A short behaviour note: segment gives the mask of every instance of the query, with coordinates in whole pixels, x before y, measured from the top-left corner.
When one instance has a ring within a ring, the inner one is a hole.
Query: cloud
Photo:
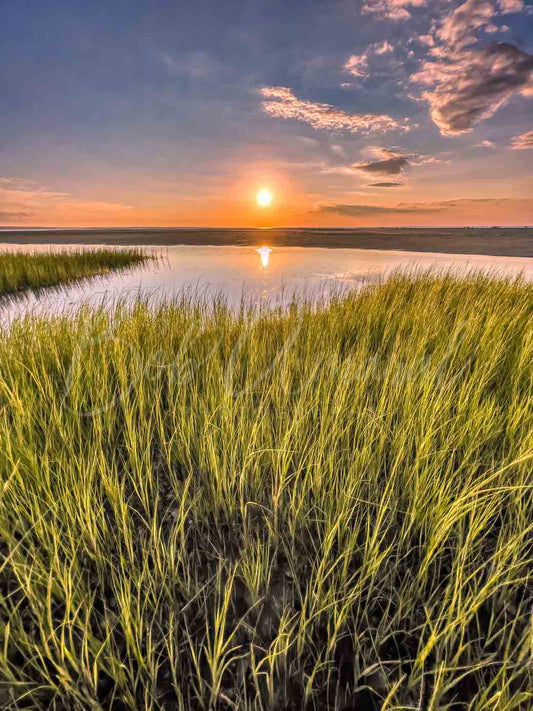
[[[361,204],[333,204],[331,205],[321,205],[317,210],[313,211],[314,214],[318,213],[323,214],[335,214],[352,217],[362,217],[370,215],[391,214],[410,214],[420,212],[434,212],[436,208],[429,208],[425,209],[413,207],[403,207],[399,206],[391,207]]]
[[[25,221],[32,217],[32,213],[28,212],[8,212],[0,211],[0,223],[8,223]]]
[[[426,5],[426,0],[364,0],[362,7],[362,12],[366,14],[373,14],[379,19],[386,19],[396,21],[406,20],[410,18],[411,14],[408,8],[413,7],[420,7]]]
[[[429,47],[428,56],[424,59],[418,71],[411,75],[411,81],[427,87],[420,97],[429,103],[431,117],[443,135],[455,135],[469,132],[479,122],[490,117],[514,95],[520,93],[525,96],[533,92],[533,57],[510,43],[496,42],[480,46],[477,32],[493,33],[502,29],[494,24],[493,20],[502,5],[496,6],[493,0],[466,0],[441,20],[428,35],[421,35],[418,39]]]
[[[485,47],[462,50],[458,53],[450,53],[437,61],[426,60],[419,71],[411,77],[411,81],[432,87],[422,93],[422,97],[430,104],[430,116],[443,135],[456,135],[471,131],[474,125],[485,119],[489,118],[516,93],[527,91],[532,85],[533,57],[509,43],[495,43]]]
[[[404,184],[405,183],[397,182],[389,182],[386,181],[382,182],[378,182],[369,184],[364,187],[376,187],[385,188],[403,186]]]
[[[167,52],[162,52],[158,55],[160,60],[171,74],[186,74],[195,79],[201,79],[213,73],[217,67],[217,63],[204,51],[195,51],[182,56],[176,56]]]
[[[297,139],[306,145],[310,146],[314,148],[318,147],[321,143],[315,139],[309,137],[303,136],[298,136]]]
[[[383,55],[394,51],[394,47],[386,40],[384,41],[373,45],[375,53],[378,55]]]
[[[0,220],[7,222],[23,222],[31,217],[34,222],[43,220],[48,223],[66,214],[72,216],[73,220],[82,219],[88,216],[102,216],[111,218],[129,211],[131,207],[118,203],[78,199],[68,193],[52,191],[33,181],[19,178],[0,177]]]
[[[472,32],[481,28],[492,28],[492,19],[495,13],[495,9],[491,0],[467,0],[443,19],[436,33],[437,38],[449,45],[453,45],[457,50],[476,40]]]
[[[343,158],[347,157],[346,156],[346,153],[343,147],[343,146],[336,144],[331,144],[330,146],[330,150],[337,155]]]
[[[513,199],[473,198],[462,198],[449,200],[426,202],[398,203],[393,206],[370,205],[364,204],[331,204],[321,205],[311,214],[336,214],[351,217],[361,217],[386,214],[420,214],[442,212],[459,209],[466,209],[471,210],[476,207],[483,210],[488,206],[496,206],[505,207],[509,205],[525,204],[529,201]]]
[[[331,166],[323,164],[320,169],[320,173],[328,175],[335,175],[356,176],[357,174],[356,170],[352,166],[346,165],[335,165]]]
[[[492,141],[488,140],[484,140],[480,142],[482,143],[477,144],[478,147],[482,147],[489,148],[493,149],[496,148],[496,144]]]
[[[330,104],[300,100],[295,96],[290,88],[282,87],[265,87],[259,90],[265,101],[261,102],[263,110],[271,116],[284,119],[295,119],[309,124],[316,129],[335,131],[345,130],[354,133],[368,134],[373,133],[383,133],[389,131],[409,131],[408,119],[398,120],[386,114],[350,114]]]
[[[352,168],[368,175],[383,176],[398,176],[403,174],[406,168],[410,166],[420,166],[426,164],[442,164],[448,161],[432,156],[429,156],[416,153],[407,153],[397,149],[384,148],[380,147],[372,147],[369,151],[379,159],[375,160],[369,160],[358,164],[354,164]],[[393,187],[402,183],[394,183],[386,184],[384,183],[380,185],[374,184],[376,186],[385,187]]]
[[[343,71],[347,72],[354,76],[359,77],[364,77],[368,76],[368,55],[365,53],[358,55],[351,55],[346,62],[343,67]]]
[[[374,161],[369,161],[354,165],[357,170],[370,174],[385,175],[400,175],[405,168],[409,165],[408,156],[394,151],[390,149],[380,149],[381,153],[384,157],[380,160]]]
[[[362,54],[354,54],[350,56],[343,66],[343,71],[351,74],[351,75],[359,78],[368,76],[368,63],[372,55],[381,56],[394,52],[394,46],[387,41],[389,40],[385,40],[382,42],[378,42],[372,43]]]
[[[504,14],[515,13],[520,12],[524,10],[524,0],[499,0],[499,7],[503,15]]]
[[[511,138],[512,150],[520,150],[533,149],[533,131],[528,131]]]
[[[417,38],[416,35],[413,39],[417,40],[422,44],[426,45],[429,47],[434,47],[435,45],[435,40],[432,34],[428,33],[429,34],[419,35]]]
[[[5,188],[13,190],[31,190],[37,188],[38,184],[34,181],[22,178],[4,177],[0,177],[0,189]]]

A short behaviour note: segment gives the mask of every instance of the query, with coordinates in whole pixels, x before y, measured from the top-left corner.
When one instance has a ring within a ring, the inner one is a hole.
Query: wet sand
[[[533,257],[533,228],[440,228],[436,229],[420,228],[324,229],[276,229],[158,228],[97,228],[91,229],[48,229],[36,230],[28,229],[0,231],[0,244],[53,244],[68,245],[72,244],[140,245],[166,246],[173,245],[208,245],[225,246],[236,245],[308,247],[370,249],[518,257]]]

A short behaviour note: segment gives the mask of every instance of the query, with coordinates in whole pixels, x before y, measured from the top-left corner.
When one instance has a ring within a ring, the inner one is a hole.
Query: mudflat
[[[0,231],[0,243],[31,244],[64,244],[151,245],[160,246],[175,245],[258,246],[265,243],[271,246],[370,249],[461,254],[479,254],[495,256],[524,257],[533,257],[533,228],[387,228],[355,229],[283,229],[163,228],[105,228],[83,229],[28,229]]]

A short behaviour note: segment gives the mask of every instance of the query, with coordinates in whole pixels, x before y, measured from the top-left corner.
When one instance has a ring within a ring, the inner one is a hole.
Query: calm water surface
[[[259,250],[251,246],[179,246],[146,248],[155,258],[143,266],[87,280],[74,286],[30,293],[0,305],[0,319],[5,322],[30,312],[39,314],[74,311],[82,304],[111,304],[118,299],[132,300],[140,294],[160,301],[185,290],[199,297],[223,295],[232,307],[238,306],[243,298],[257,305],[284,304],[296,294],[305,293],[309,298],[323,299],[339,288],[355,288],[366,282],[386,277],[395,269],[429,268],[450,269],[458,273],[476,270],[491,270],[503,275],[523,274],[526,279],[533,280],[533,258],[497,257],[375,250],[280,247],[272,249],[266,245]],[[35,251],[66,250],[65,246],[44,245],[40,246],[2,245],[0,251]]]

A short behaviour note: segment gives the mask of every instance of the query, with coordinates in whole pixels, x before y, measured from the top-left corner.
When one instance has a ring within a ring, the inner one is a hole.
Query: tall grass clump
[[[92,276],[104,274],[112,270],[121,269],[144,262],[147,258],[140,249],[121,250],[95,249],[91,250],[65,251],[44,253],[0,252],[0,297],[14,294],[23,290],[62,285]]]
[[[131,308],[83,310],[74,317],[18,320],[0,338],[0,708],[11,709],[348,710],[384,709],[507,711],[532,708],[533,500],[533,286],[520,280],[400,273],[387,282],[337,299],[322,309],[300,302],[286,311],[232,313],[220,302],[201,304],[183,299],[157,306],[141,301]]]

